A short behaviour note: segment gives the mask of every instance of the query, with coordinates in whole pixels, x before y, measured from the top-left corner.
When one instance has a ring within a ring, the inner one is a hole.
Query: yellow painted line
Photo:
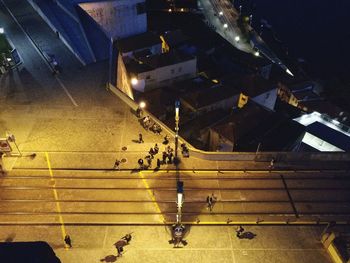
[[[161,218],[161,222],[163,223],[166,222],[165,218],[162,213],[160,208],[155,198],[154,194],[151,190],[147,181],[143,175],[143,171],[141,171],[140,170],[139,175],[141,178],[143,183],[147,190],[156,209],[156,210],[159,214]]]
[[[200,222],[195,221],[189,222],[182,222],[183,224],[196,225],[247,225],[316,225],[316,223],[312,221],[298,221],[286,223],[286,221],[262,221],[258,223],[254,221],[232,221],[228,222],[224,221],[217,222],[213,221],[198,221]],[[328,220],[323,222],[318,222],[317,224],[321,225],[325,225],[329,224]],[[348,224],[347,222],[337,222],[337,224],[343,225]]]
[[[63,219],[59,201],[58,200],[58,195],[55,184],[53,184],[53,190],[54,196],[56,203],[57,210],[59,214],[59,219],[61,228],[62,238],[63,236],[62,240],[64,240],[66,235],[66,232]],[[54,181],[54,178],[48,153],[46,151],[45,154],[49,171],[50,176],[52,181]],[[68,245],[67,244],[63,244],[65,245],[65,249],[69,249]]]
[[[328,252],[333,260],[333,262],[338,263],[342,263],[345,261],[343,261],[341,256],[340,254],[333,243],[333,241],[328,248]]]
[[[267,173],[265,174],[274,173],[294,173],[298,172],[303,173],[303,172],[307,173],[311,173],[320,172],[320,170],[274,170],[276,169],[268,170],[220,170],[222,169],[214,170],[198,170],[194,169],[194,170],[189,169],[181,170],[180,168],[179,172],[184,173],[199,173],[197,174],[204,173],[216,173],[220,172],[220,174],[231,173],[248,173],[246,174],[253,173]],[[178,171],[176,170],[170,169],[172,170],[157,170],[159,171],[155,172],[152,170],[145,170],[141,172],[147,174],[152,174],[154,173],[155,175],[159,174],[170,173],[174,173]]]

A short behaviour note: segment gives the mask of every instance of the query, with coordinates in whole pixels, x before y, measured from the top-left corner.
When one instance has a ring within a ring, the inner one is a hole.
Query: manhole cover
[[[123,149],[121,150],[126,151],[127,149],[127,147],[125,146],[121,148]]]
[[[126,163],[127,161],[128,160],[124,158],[122,159],[121,160],[122,163]]]

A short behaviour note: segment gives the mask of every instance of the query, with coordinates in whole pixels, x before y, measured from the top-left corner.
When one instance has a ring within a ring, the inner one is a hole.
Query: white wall
[[[141,79],[145,80],[145,85],[146,85],[145,89],[150,88],[155,88],[160,86],[164,82],[176,79],[180,79],[184,77],[189,78],[195,76],[197,71],[196,64],[196,58],[191,59],[193,60],[186,61],[172,65],[159,68],[151,71],[145,72],[138,74],[138,79],[141,80]]]
[[[136,5],[139,3],[144,3],[146,0],[116,0],[112,1],[89,3],[83,3],[79,4],[81,8],[87,12],[105,31],[109,37],[120,38],[128,37],[129,36],[146,32],[147,28],[147,17],[146,13],[141,14],[137,14],[137,10]]]

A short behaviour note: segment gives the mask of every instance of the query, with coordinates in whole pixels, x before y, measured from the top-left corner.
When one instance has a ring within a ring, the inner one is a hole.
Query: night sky
[[[350,23],[348,13],[350,9],[350,0],[285,0],[281,1],[271,0],[252,0],[254,17],[254,27],[259,29],[260,23],[260,19],[265,19],[271,24],[278,37],[288,46],[290,54],[297,58],[302,57],[316,70],[323,74],[344,76],[349,75],[350,67],[350,31],[349,27]],[[250,1],[240,0],[240,1],[246,3]],[[235,3],[236,7],[239,1]]]

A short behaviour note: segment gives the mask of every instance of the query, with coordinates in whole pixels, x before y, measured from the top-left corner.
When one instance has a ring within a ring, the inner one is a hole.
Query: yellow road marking
[[[53,190],[54,196],[56,203],[57,210],[59,214],[59,218],[61,229],[62,237],[64,238],[61,240],[64,240],[66,235],[66,233],[63,218],[61,214],[61,210],[59,201],[58,200],[58,195],[55,184],[53,184]],[[46,151],[45,154],[49,171],[50,176],[52,181],[54,181],[54,178],[53,173],[51,167],[51,165],[48,153]],[[67,244],[65,244],[65,249],[67,249],[69,248]]]
[[[143,171],[140,171],[139,174],[145,187],[146,187],[147,191],[148,192],[155,207],[161,218],[161,222],[163,223],[166,222],[165,218],[162,213],[158,204],[155,198],[154,194],[151,190],[147,182],[147,181],[143,175]]]
[[[186,170],[180,170],[181,173],[199,173],[197,174],[204,173],[202,174],[209,173],[218,173],[218,172],[222,174],[229,173],[248,173],[246,174],[255,173],[264,173],[268,174],[273,173],[295,173],[297,172],[304,173],[302,172],[311,173],[319,172],[321,170],[271,170],[220,170],[222,169],[214,170],[199,170],[193,169],[195,170],[188,169],[184,169]],[[141,171],[146,174],[154,173],[155,175],[160,174],[173,173],[177,172],[177,170],[171,169],[169,170],[159,170],[155,173],[151,170],[147,170]]]

